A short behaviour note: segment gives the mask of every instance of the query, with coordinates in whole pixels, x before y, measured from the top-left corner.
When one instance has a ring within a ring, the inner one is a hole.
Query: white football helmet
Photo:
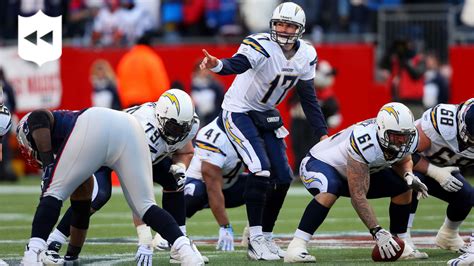
[[[459,136],[464,143],[469,146],[474,146],[474,97],[461,104],[460,108],[457,114],[458,124],[458,130]]]
[[[406,155],[417,136],[417,131],[414,122],[414,118],[412,112],[403,104],[395,102],[391,102],[383,106],[378,113],[376,120],[377,127],[377,134],[379,142],[386,158],[392,160],[397,158],[400,159]]]
[[[294,43],[300,38],[305,31],[305,25],[306,19],[304,10],[298,5],[294,3],[290,2],[286,2],[281,4],[274,9],[272,17],[270,21],[270,31],[271,39],[281,45],[289,44]],[[282,33],[276,31],[276,22],[282,22],[295,25],[297,26],[297,31],[293,34]]]
[[[17,138],[19,145],[20,152],[30,166],[42,168],[42,163],[37,152],[28,138],[29,128],[27,122],[28,116],[29,118],[30,112],[20,120],[16,130]]]
[[[160,133],[164,140],[170,145],[172,145],[186,138],[192,128],[194,121],[194,106],[191,97],[184,91],[177,89],[171,89],[164,92],[156,103],[155,109],[159,126]]]

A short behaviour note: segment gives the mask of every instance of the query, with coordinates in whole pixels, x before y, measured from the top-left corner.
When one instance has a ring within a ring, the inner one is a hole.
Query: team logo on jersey
[[[162,96],[168,98],[176,108],[177,109],[177,113],[179,116],[180,110],[180,105],[178,100],[176,96],[173,94],[167,92],[162,95]]]
[[[391,115],[393,115],[397,122],[398,124],[399,122],[399,117],[397,111],[391,106],[387,106],[383,108],[382,111],[386,111],[387,112]]]
[[[264,49],[262,45],[252,38],[248,37],[243,40],[243,44],[250,46],[252,48],[263,55],[267,58],[271,57],[270,56],[266,50]]]
[[[220,149],[214,146],[204,142],[198,141],[196,141],[196,147],[200,148],[204,150],[210,151],[216,153],[224,154],[225,155]]]

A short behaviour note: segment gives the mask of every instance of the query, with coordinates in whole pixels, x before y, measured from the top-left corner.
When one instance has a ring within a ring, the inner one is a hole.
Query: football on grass
[[[376,244],[373,249],[372,252],[372,257],[373,261],[396,261],[402,254],[404,250],[405,246],[405,242],[399,238],[395,236],[393,236],[393,239],[397,242],[401,249],[398,251],[395,250],[396,254],[397,255],[393,256],[392,257],[387,259],[386,257],[382,259],[379,249],[378,245]]]

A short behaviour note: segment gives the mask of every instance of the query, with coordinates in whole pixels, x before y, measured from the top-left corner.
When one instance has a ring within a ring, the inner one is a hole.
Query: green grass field
[[[370,256],[371,248],[375,243],[368,238],[369,234],[352,207],[348,199],[342,197],[331,210],[325,222],[316,233],[309,252],[316,256],[319,264],[345,265],[364,264],[372,263]],[[98,213],[92,217],[87,241],[81,256],[83,264],[94,265],[99,264],[132,265],[136,247],[136,233],[132,223],[130,212],[122,194],[114,193],[109,203]],[[24,179],[19,185],[0,184],[0,258],[12,265],[18,264],[30,234],[32,218],[38,201],[39,187],[37,179]],[[447,260],[458,255],[444,250],[436,249],[433,243],[436,232],[444,220],[446,204],[437,199],[430,198],[421,202],[417,214],[413,235],[418,237],[414,241],[431,256],[428,260],[412,262],[395,262],[400,265],[424,264],[429,265],[446,265]],[[246,257],[245,250],[238,245],[235,253],[215,252],[214,245],[218,232],[218,228],[210,210],[203,210],[187,221],[188,234],[195,240],[203,254],[207,255],[213,265],[254,265],[261,264],[274,265],[279,264],[274,262],[250,262]],[[302,187],[295,185],[290,191],[279,217],[274,234],[287,241],[296,228],[303,211],[311,197]],[[239,239],[246,222],[245,208],[241,207],[228,210],[235,232],[235,236]],[[388,207],[389,199],[371,200],[382,227],[388,228]],[[154,264],[168,264],[168,252],[155,252]],[[467,235],[474,226],[472,215],[462,226],[463,235]],[[352,237],[356,242],[349,244]],[[69,204],[65,202],[64,211]],[[345,234],[349,238],[340,238]],[[158,203],[160,193],[157,193]],[[283,247],[288,243],[283,241]]]

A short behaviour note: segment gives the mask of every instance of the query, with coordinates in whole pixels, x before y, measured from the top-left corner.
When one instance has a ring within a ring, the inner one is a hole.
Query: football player
[[[0,102],[0,160],[1,162],[3,158],[2,155],[2,146],[3,136],[5,136],[10,129],[12,124],[11,114],[8,108]],[[0,94],[3,93],[0,86]]]
[[[276,7],[270,21],[270,32],[251,35],[244,39],[234,57],[220,60],[203,50],[205,57],[200,65],[201,69],[208,69],[221,75],[238,74],[225,95],[222,106],[223,112],[218,122],[234,146],[250,172],[247,178],[245,192],[245,200],[249,227],[250,239],[248,247],[249,258],[256,260],[280,260],[284,255],[284,251],[280,249],[272,239],[272,231],[293,177],[285,151],[286,147],[284,140],[288,133],[284,127],[276,106],[284,99],[290,89],[296,86],[306,116],[315,131],[317,140],[327,137],[327,127],[316,98],[314,87],[315,68],[317,61],[317,53],[311,44],[301,40],[305,25],[305,14],[301,7],[291,2],[285,2]],[[272,179],[275,184],[269,193],[266,193]]]
[[[125,112],[129,113],[139,121],[144,131],[148,144],[153,166],[153,181],[163,186],[163,208],[174,217],[184,234],[186,234],[185,225],[185,204],[184,200],[185,170],[191,160],[193,153],[191,139],[195,136],[199,126],[199,120],[195,114],[191,98],[186,92],[176,89],[172,89],[165,92],[156,103],[148,103],[126,109]],[[146,264],[151,264],[153,251],[151,230],[138,217],[134,216],[134,221],[139,239],[139,243],[136,257],[138,262],[142,262]],[[95,212],[104,206],[111,196],[111,169],[104,167],[95,173],[97,183],[95,195],[92,205],[92,212]],[[71,222],[71,211],[68,211],[48,239],[49,249],[58,251],[69,235],[69,226]],[[179,262],[179,254],[174,251],[171,255],[171,260]]]
[[[474,164],[474,97],[458,105],[450,104],[440,104],[425,111],[422,117],[416,121],[416,126],[420,136],[420,142],[417,149],[419,153],[413,156],[414,169],[422,182],[426,184],[431,195],[448,203],[445,220],[438,232],[435,241],[437,246],[443,249],[466,252],[467,246],[463,247],[465,243],[459,234],[459,227],[469,214],[474,203],[474,189],[459,171],[466,167]],[[412,227],[417,205],[416,199],[412,204],[412,212],[410,216],[408,228]],[[410,235],[410,230],[406,237],[407,242],[413,245]]]
[[[186,201],[186,216],[190,219],[197,211],[210,207],[213,214],[219,227],[219,238],[216,248],[225,251],[230,251],[234,250],[234,245],[233,228],[227,215],[226,208],[231,208],[240,206],[245,203],[243,196],[247,175],[242,173],[244,167],[230,141],[226,136],[224,131],[217,126],[217,118],[199,131],[196,137],[194,155],[190,165],[186,172],[185,203]]]
[[[377,117],[354,125],[315,145],[303,160],[300,167],[301,178],[306,189],[315,197],[307,206],[292,240],[289,245],[284,260],[286,262],[315,262],[315,257],[309,254],[306,245],[323,221],[339,196],[350,197],[353,206],[360,218],[367,227],[377,243],[379,247],[382,258],[389,258],[395,255],[395,250],[400,250],[400,246],[393,239],[392,234],[406,233],[406,220],[409,214],[412,194],[411,188],[417,191],[419,195],[424,197],[428,196],[426,187],[412,172],[413,163],[410,156],[416,149],[418,142],[418,137],[411,111],[403,104],[394,102],[384,105],[378,113]],[[391,201],[389,209],[390,221],[390,232],[380,226],[368,199],[391,197]],[[410,258],[416,255],[413,249],[409,249],[406,245],[401,258]]]
[[[130,114],[104,108],[93,108],[77,111],[54,111],[40,110],[30,113],[18,127],[17,133],[23,135],[22,140],[31,143],[27,146],[35,148],[43,165],[42,190],[40,201],[33,220],[31,237],[21,263],[23,265],[63,264],[64,262],[56,252],[47,250],[46,240],[59,217],[62,202],[70,196],[72,192],[102,166],[109,167],[117,173],[126,199],[134,214],[139,217],[173,244],[173,249],[178,251],[185,265],[204,265],[202,257],[194,251],[188,238],[184,236],[176,222],[170,214],[157,206],[154,199],[152,179],[152,166],[147,144],[143,136],[143,130],[138,121]],[[89,222],[90,201],[72,201],[71,206],[83,215],[73,216],[71,224],[80,229],[87,230]]]

